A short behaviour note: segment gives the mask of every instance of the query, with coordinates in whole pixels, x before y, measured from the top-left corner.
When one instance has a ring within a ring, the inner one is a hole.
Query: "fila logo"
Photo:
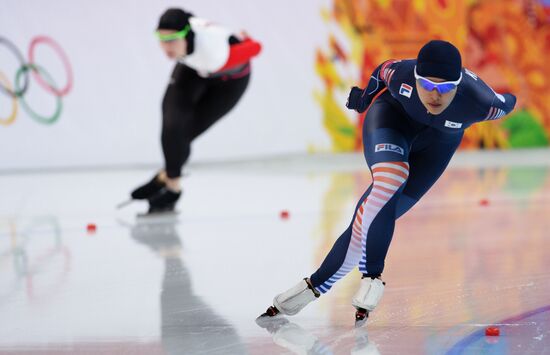
[[[380,152],[387,151],[397,153],[401,155],[404,155],[404,149],[400,146],[388,143],[380,143],[382,144],[377,144],[375,147],[375,152]]]
[[[454,122],[446,120],[444,126],[445,124],[445,127],[453,128],[458,129],[462,127],[462,123]]]
[[[399,94],[408,97],[406,98],[410,98],[412,93],[413,88],[409,85],[404,83],[402,83],[400,88],[399,90]]]

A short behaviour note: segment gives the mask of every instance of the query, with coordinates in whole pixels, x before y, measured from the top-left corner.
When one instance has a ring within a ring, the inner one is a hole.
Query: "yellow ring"
[[[12,101],[12,113],[6,118],[0,118],[0,124],[7,126],[13,123],[17,115],[18,107],[17,103],[17,99],[14,95]],[[13,90],[6,76],[1,72],[0,73],[0,80],[5,87],[9,90]]]

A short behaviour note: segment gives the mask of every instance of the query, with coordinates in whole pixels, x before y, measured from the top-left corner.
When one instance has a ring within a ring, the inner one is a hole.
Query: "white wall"
[[[191,159],[198,160],[256,157],[263,155],[306,151],[308,145],[328,146],[329,141],[321,125],[321,113],[313,98],[312,91],[319,83],[314,70],[315,49],[323,44],[328,33],[320,15],[321,5],[327,1],[189,0],[185,1],[85,0],[2,0],[0,11],[0,36],[10,39],[25,53],[33,36],[44,34],[55,39],[69,56],[75,76],[73,89],[63,100],[63,112],[57,124],[47,126],[35,122],[20,107],[16,121],[11,126],[0,126],[0,170],[23,168],[148,164],[161,164],[160,135],[160,103],[173,64],[164,57],[153,34],[159,16],[167,7],[179,6],[234,30],[245,29],[249,34],[263,43],[263,53],[254,61],[252,80],[247,92],[235,110],[195,142]],[[60,83],[64,83],[66,78],[61,63],[49,48],[38,47],[36,61],[46,67]],[[41,112],[52,112],[54,99],[32,81],[26,99]],[[18,65],[6,48],[0,45],[0,71],[12,80]],[[11,108],[10,98],[0,92],[0,117],[8,116]]]

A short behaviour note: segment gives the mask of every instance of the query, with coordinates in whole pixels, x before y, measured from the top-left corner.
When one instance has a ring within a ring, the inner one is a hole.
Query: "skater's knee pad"
[[[363,308],[369,311],[373,311],[378,304],[383,294],[384,288],[385,283],[378,278],[373,278],[368,277],[361,279],[361,284],[359,289],[352,299],[352,305],[357,308]]]
[[[320,296],[320,294],[304,279],[290,289],[276,296],[273,301],[274,306],[282,313],[288,315],[295,315],[308,304]]]

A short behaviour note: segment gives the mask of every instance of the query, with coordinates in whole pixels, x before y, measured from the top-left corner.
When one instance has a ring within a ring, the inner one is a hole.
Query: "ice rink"
[[[350,222],[355,203],[372,180],[361,155],[285,157],[258,162],[191,164],[183,181],[184,192],[177,217],[137,219],[136,213],[146,210],[146,204],[136,203],[118,211],[114,206],[127,197],[129,190],[150,178],[153,169],[25,172],[0,175],[0,354],[472,354],[550,354],[550,150],[535,150],[506,153],[459,153],[438,183],[415,208],[398,221],[383,276],[387,284],[381,304],[363,328],[355,329],[351,298],[360,283],[357,269],[299,314],[261,329],[254,321],[271,303],[272,298],[316,270],[333,243]],[[501,336],[485,337],[486,326],[499,326]],[[90,222],[98,226],[95,232],[86,231]],[[280,217],[282,210],[289,213],[287,220]]]

